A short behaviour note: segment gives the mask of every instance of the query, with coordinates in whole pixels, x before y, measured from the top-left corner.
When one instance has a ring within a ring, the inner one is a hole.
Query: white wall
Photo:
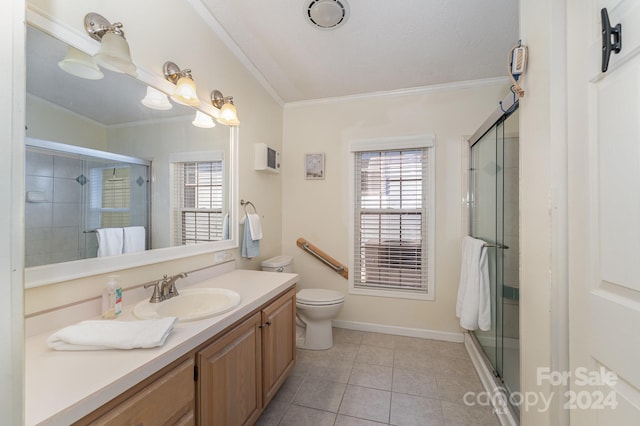
[[[542,394],[547,398],[552,397],[552,407],[545,411],[539,406],[521,411],[522,425],[561,425],[568,420],[569,411],[561,408],[564,389],[552,388],[547,381],[538,381],[537,368],[547,367],[554,371],[568,371],[566,321],[566,266],[567,262],[566,241],[566,183],[566,22],[565,1],[554,0],[545,2],[520,0],[520,25],[522,42],[528,46],[530,57],[527,71],[522,80],[526,95],[520,102],[520,322],[521,388],[523,392]]]
[[[460,85],[444,86],[412,91],[286,105],[284,115],[284,143],[282,159],[283,191],[283,253],[294,255],[294,270],[301,275],[300,288],[327,288],[347,292],[348,284],[346,280],[297,247],[296,240],[303,237],[344,264],[349,264],[349,162],[348,143],[350,139],[375,138],[428,133],[435,133],[436,175],[435,301],[421,301],[354,295],[348,295],[338,320],[360,322],[448,333],[461,333],[455,313],[455,300],[458,287],[462,230],[462,138],[473,134],[495,108],[509,89],[505,80],[491,80]],[[304,153],[324,152],[326,157],[326,178],[322,180],[304,180]]]
[[[23,187],[23,148],[25,99],[24,30],[22,24],[24,17],[24,9],[23,2],[18,0],[4,5],[0,17],[0,59],[5,66],[5,74],[0,85],[0,145],[2,154],[0,158],[0,246],[0,337],[2,343],[0,347],[0,424],[11,424],[18,425],[23,423],[23,389],[24,385],[23,372],[24,359],[23,354],[23,306],[22,275],[24,254]]]
[[[123,0],[95,1],[90,4],[80,0],[32,0],[29,5],[74,32],[84,34],[84,16],[90,12],[99,13],[112,22],[119,21],[123,23],[134,61],[138,67],[161,78],[163,62],[170,60],[185,68],[190,68],[197,85],[199,97],[204,100],[208,99],[211,90],[217,89],[227,96],[233,96],[241,122],[239,133],[239,197],[253,201],[264,219],[265,231],[260,259],[240,260],[239,267],[257,269],[261,259],[281,252],[281,176],[264,176],[253,170],[253,142],[264,142],[281,149],[282,108],[255,79],[217,36],[211,23],[206,16],[192,7],[197,1],[177,3],[170,0],[160,0],[152,2],[131,2]],[[102,275],[25,290],[25,313],[31,314],[61,305],[98,296],[104,283]],[[167,263],[154,267],[136,268],[130,271],[119,271],[125,287],[159,277],[164,273],[173,273],[210,265],[213,259],[210,254]],[[239,259],[239,250],[233,250],[233,255]]]
[[[26,136],[33,138],[46,140],[100,150],[106,151],[107,133],[106,127],[98,123],[43,100],[34,96],[27,96],[26,101],[27,108],[26,127],[27,125]]]

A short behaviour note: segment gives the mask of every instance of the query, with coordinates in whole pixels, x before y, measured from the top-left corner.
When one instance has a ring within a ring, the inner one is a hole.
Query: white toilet
[[[302,289],[297,293],[296,298],[297,328],[296,326],[297,347],[304,349],[319,350],[329,349],[333,346],[332,329],[332,319],[336,317],[344,303],[344,296],[341,292],[327,289]],[[262,262],[262,270],[277,272],[292,272],[292,256],[281,255]]]

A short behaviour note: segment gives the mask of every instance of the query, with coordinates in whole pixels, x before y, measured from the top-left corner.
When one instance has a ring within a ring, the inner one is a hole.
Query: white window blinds
[[[175,240],[183,244],[194,244],[200,242],[218,241],[222,239],[224,194],[223,193],[223,164],[222,160],[211,161],[174,163],[175,189],[175,199],[177,203],[177,210],[174,216],[174,224]]]
[[[355,160],[354,175],[355,189],[354,222],[354,287],[363,289],[400,290],[406,292],[428,293],[428,250],[427,237],[429,218],[429,153],[428,148],[409,148],[398,150],[359,151],[354,153]]]
[[[87,222],[91,229],[97,228],[118,227],[130,226],[131,222],[131,178],[130,167],[126,166],[124,167],[121,166],[113,168],[92,168],[90,171],[90,210]]]

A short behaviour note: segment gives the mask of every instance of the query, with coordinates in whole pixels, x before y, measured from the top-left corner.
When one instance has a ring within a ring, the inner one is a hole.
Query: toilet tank
[[[280,272],[293,272],[292,265],[292,256],[285,255],[281,255],[262,261],[261,266],[263,271]]]

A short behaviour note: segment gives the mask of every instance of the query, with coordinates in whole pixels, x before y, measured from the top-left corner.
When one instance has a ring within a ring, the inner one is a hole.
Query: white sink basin
[[[153,319],[172,316],[177,317],[179,321],[192,321],[212,317],[230,311],[239,305],[241,301],[241,296],[236,292],[232,290],[221,288],[195,288],[191,289],[179,290],[179,295],[158,303],[151,303],[147,300],[141,301],[134,307],[133,312],[136,317],[142,319]]]

